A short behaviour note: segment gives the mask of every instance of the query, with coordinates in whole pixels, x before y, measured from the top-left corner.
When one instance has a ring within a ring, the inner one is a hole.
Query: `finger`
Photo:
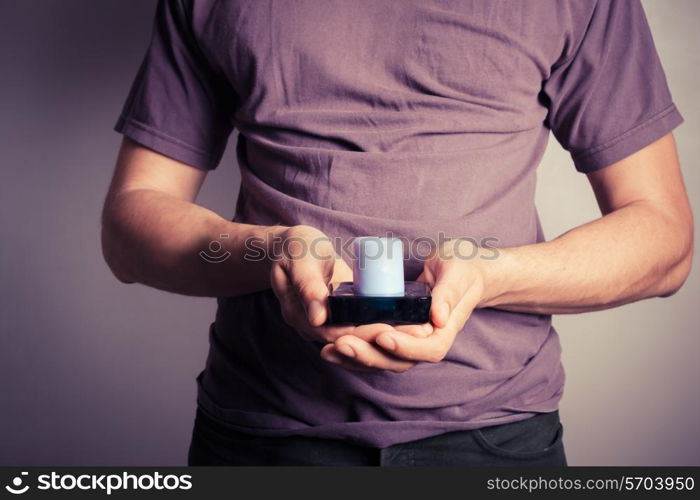
[[[315,327],[310,327],[310,331],[329,342],[334,342],[339,338],[345,335],[354,335],[368,341],[372,341],[381,333],[394,328],[390,325],[385,323],[371,323],[373,324],[355,325],[343,325]]]
[[[416,281],[428,283],[431,287],[434,282],[434,277],[431,270],[429,269],[428,265],[425,265],[423,270],[420,275],[416,278]]]
[[[463,300],[458,305],[445,328],[435,329],[432,335],[424,338],[418,338],[396,330],[382,333],[376,339],[377,344],[391,354],[400,358],[416,361],[438,362],[443,359],[453,344],[456,337],[469,317],[474,306],[471,300]]]
[[[274,292],[282,304],[300,306],[303,311],[304,309],[304,305],[300,295],[290,276],[291,271],[286,270],[280,266],[273,266],[271,273],[271,284]]]
[[[284,266],[280,265],[274,266],[271,273],[271,285],[280,302],[287,305],[287,312],[290,304],[300,308],[304,313],[309,324],[314,325],[320,325],[325,322],[327,315],[325,300],[328,292],[323,276],[322,263],[317,260],[315,264],[298,260]]]
[[[338,338],[344,335],[352,334],[357,328],[353,325],[325,326],[319,327],[308,325],[308,321],[304,318],[307,324],[304,328],[313,336],[327,343],[333,343]]]
[[[291,284],[286,272],[280,266],[276,266],[272,269],[271,276],[271,282],[273,290],[278,299],[282,316],[285,322],[292,327],[306,340],[312,340],[326,342],[331,342],[337,337],[327,338],[322,331],[317,330],[310,324],[305,310],[298,295]]]
[[[394,329],[419,337],[425,337],[433,333],[433,325],[429,323],[393,326],[386,323],[371,323],[373,324],[355,325],[323,326],[321,327],[308,327],[307,329],[313,336],[326,342],[334,342],[339,338],[345,335],[353,335],[371,343],[375,340],[378,335],[384,332]]]
[[[302,314],[302,321],[298,321],[294,324],[299,328],[302,328],[314,337],[325,342],[330,343],[334,342],[339,338],[345,335],[354,335],[369,342],[374,340],[380,333],[393,329],[391,325],[384,323],[377,323],[361,325],[341,325],[314,327],[309,325],[305,317]]]
[[[448,264],[437,258],[427,261],[422,272],[415,280],[427,283],[431,288],[431,307],[430,314],[431,322],[437,327],[441,328],[445,326],[449,318],[450,313],[454,306],[454,301],[459,301],[458,297],[454,297],[449,290],[449,283],[444,275],[449,274],[442,268]],[[442,280],[442,285],[438,287],[438,276],[443,275]]]
[[[382,351],[368,342],[352,335],[347,335],[338,339],[335,343],[337,351],[343,355],[365,366],[400,373],[405,371],[414,366],[416,363],[403,359],[399,359]]]
[[[293,292],[288,276],[284,269],[281,266],[275,265],[272,268],[270,276],[271,287],[278,299],[282,300],[282,298],[290,296]]]
[[[271,283],[273,291],[278,299],[282,315],[286,323],[298,329],[306,322],[305,314],[303,323],[298,320],[303,307],[299,301],[297,295],[294,291],[284,270],[278,266],[274,266],[271,272]]]
[[[402,332],[387,332],[383,333],[377,337],[376,342],[383,349],[397,357],[412,361],[417,361],[438,362],[443,359],[450,347],[449,339],[450,335],[444,333],[446,329],[437,330],[430,336],[423,338],[418,338]]]
[[[295,261],[285,270],[293,288],[300,298],[310,324],[314,326],[321,326],[326,320],[328,315],[327,310],[328,285],[324,266],[328,263],[315,259],[307,258]]]
[[[281,267],[277,266],[272,269],[271,278],[273,289],[279,300],[282,314],[286,323],[295,328],[306,340],[316,340],[328,343],[334,342],[339,337],[354,333],[369,340],[375,338],[377,334],[392,328],[388,324],[380,323],[357,326],[353,325],[323,326],[315,326],[310,322],[300,298],[285,271]]]
[[[451,313],[458,305],[465,293],[468,281],[462,272],[460,272],[460,267],[454,263],[446,263],[442,262],[436,274],[436,280],[431,292],[431,320],[437,328],[444,328],[448,323]]]
[[[395,325],[393,328],[398,331],[417,337],[426,337],[432,334],[434,330],[434,326],[430,323],[424,323],[422,324],[417,324]],[[384,331],[380,332],[383,333]]]
[[[345,334],[350,334],[366,341],[372,341],[381,333],[388,330],[393,330],[392,325],[385,323],[369,323],[371,324],[355,325],[350,331],[342,332]],[[333,340],[335,341],[343,335],[339,335]]]
[[[332,276],[330,280],[331,282],[335,282],[337,283],[345,281],[352,282],[353,280],[353,276],[351,267],[344,261],[342,257],[338,256],[335,261],[335,263]]]
[[[331,343],[323,347],[320,352],[321,356],[324,360],[338,365],[349,370],[365,372],[375,372],[380,370],[376,368],[371,368],[362,364],[339,353],[335,345]]]
[[[315,327],[308,325],[308,321],[304,318],[305,325],[302,326],[308,333],[316,338],[325,342],[330,343],[345,335],[353,334],[369,341],[374,339],[380,333],[392,329],[391,325],[378,323],[376,324],[358,325],[339,325]]]

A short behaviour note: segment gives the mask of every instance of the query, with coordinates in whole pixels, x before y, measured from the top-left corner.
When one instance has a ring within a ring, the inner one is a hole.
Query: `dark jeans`
[[[548,465],[567,466],[562,439],[563,428],[557,411],[539,414],[521,421],[468,431],[451,432],[424,439],[393,445],[383,449],[359,446],[339,440],[302,437],[261,437],[235,431],[209,417],[198,407],[196,415],[188,457],[188,466],[211,465],[233,465],[310,466],[314,465],[343,466],[417,466],[524,465]]]

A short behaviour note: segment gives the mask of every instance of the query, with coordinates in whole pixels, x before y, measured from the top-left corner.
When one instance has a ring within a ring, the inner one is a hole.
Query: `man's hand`
[[[328,344],[321,351],[321,356],[326,360],[354,370],[386,370],[402,372],[414,366],[415,362],[401,359],[384,352],[371,343],[382,332],[401,333],[409,337],[419,337],[429,335],[433,330],[431,325],[411,325],[399,331],[387,324],[380,323],[356,326],[323,326],[328,317],[327,300],[330,282],[343,281],[352,281],[352,271],[342,258],[337,256],[330,240],[324,233],[310,226],[293,226],[282,234],[284,253],[271,264],[271,286],[279,301],[284,319],[291,326],[305,339]]]
[[[423,272],[417,280],[427,282],[432,289],[431,321],[434,326],[433,334],[423,337],[417,337],[401,331],[383,332],[376,338],[376,343],[388,352],[400,358],[413,361],[439,362],[445,357],[469,317],[484,295],[485,278],[478,247],[466,240],[459,239],[448,241],[435,251],[425,263]]]

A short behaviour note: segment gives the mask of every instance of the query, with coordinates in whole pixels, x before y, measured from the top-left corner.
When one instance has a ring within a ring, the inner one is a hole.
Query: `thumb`
[[[447,324],[451,313],[457,306],[463,297],[466,290],[466,279],[459,271],[459,267],[451,263],[442,263],[436,267],[433,271],[435,278],[431,293],[431,308],[430,313],[432,323],[438,328],[444,328]]]
[[[292,263],[286,271],[293,289],[296,291],[305,310],[308,321],[313,326],[320,326],[324,324],[327,319],[327,307],[328,285],[327,273],[325,269],[326,263],[320,260],[314,259],[301,259]]]

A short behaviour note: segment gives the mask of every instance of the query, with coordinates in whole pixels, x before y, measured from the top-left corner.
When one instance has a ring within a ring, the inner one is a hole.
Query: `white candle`
[[[404,296],[403,241],[398,238],[376,237],[356,237],[353,242],[354,257],[353,266],[353,285],[356,294],[364,296]]]

